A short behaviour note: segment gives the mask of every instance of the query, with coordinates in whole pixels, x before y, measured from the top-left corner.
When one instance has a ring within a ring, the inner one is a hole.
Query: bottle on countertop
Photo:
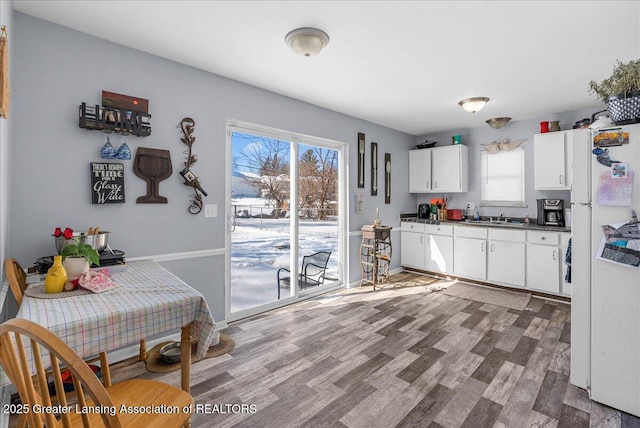
[[[474,220],[480,220],[480,216],[478,207],[475,207],[474,212]]]

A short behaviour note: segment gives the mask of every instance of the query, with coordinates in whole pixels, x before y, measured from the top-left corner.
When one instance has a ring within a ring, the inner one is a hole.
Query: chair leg
[[[110,369],[106,352],[101,352],[99,355],[101,367],[101,371],[102,379],[104,386],[107,387],[111,386],[111,380]]]
[[[140,341],[139,360],[140,361],[146,361],[147,354],[146,353],[146,341],[147,340],[143,339],[141,340]]]

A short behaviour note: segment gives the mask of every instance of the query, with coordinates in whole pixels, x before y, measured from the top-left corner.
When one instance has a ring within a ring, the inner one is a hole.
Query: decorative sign
[[[115,93],[102,90],[102,105],[105,107],[111,107],[122,110],[135,111],[147,115],[148,113],[148,105],[149,101],[146,99]]]
[[[92,197],[92,204],[100,204],[125,203],[124,182],[124,163],[90,163],[91,175]]]

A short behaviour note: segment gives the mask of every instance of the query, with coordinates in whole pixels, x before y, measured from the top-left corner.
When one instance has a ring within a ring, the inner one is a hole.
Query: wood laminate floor
[[[640,427],[640,419],[589,400],[587,392],[569,384],[570,356],[570,308],[567,304],[532,298],[525,310],[520,311],[429,291],[423,286],[405,286],[373,291],[368,287],[345,290],[235,323],[226,330],[236,342],[236,348],[229,354],[195,363],[192,370],[192,392],[199,407],[192,419],[193,427],[348,427],[352,428],[401,427]],[[114,378],[136,376],[163,380],[179,386],[179,372],[158,375],[145,372],[140,363],[113,368]]]

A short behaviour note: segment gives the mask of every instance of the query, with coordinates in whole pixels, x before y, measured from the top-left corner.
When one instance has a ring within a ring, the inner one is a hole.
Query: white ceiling
[[[458,128],[485,126],[484,121],[492,117],[509,116],[515,121],[582,109],[600,107],[588,92],[589,79],[601,80],[609,75],[616,60],[628,61],[640,57],[640,1],[133,1],[55,1],[13,0],[15,10],[105,39],[281,94],[415,135],[420,135]],[[316,27],[328,33],[331,41],[322,53],[314,58],[298,57],[284,44],[284,35],[298,27]],[[473,115],[462,110],[457,102],[471,96],[486,96],[492,99],[483,110]]]

